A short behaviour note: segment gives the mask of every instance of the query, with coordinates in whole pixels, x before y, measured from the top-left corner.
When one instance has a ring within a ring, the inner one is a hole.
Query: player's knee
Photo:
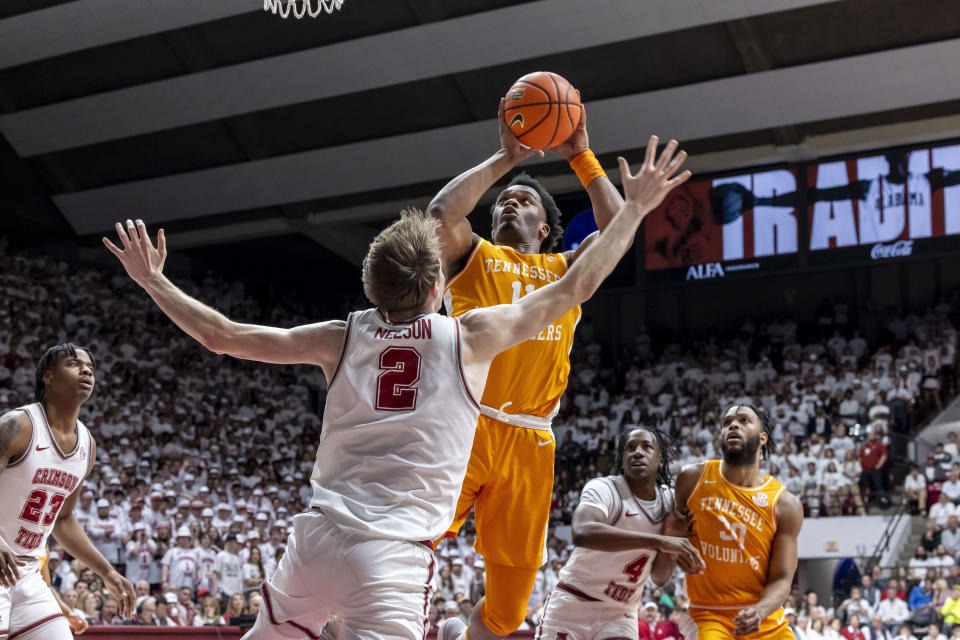
[[[481,617],[486,627],[497,636],[506,636],[517,630],[524,622],[526,615],[526,600],[516,603],[502,603],[498,606],[494,605],[488,597],[481,610]]]

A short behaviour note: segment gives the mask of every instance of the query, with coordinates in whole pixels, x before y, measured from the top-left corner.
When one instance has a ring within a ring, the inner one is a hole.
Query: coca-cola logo
[[[902,240],[889,244],[884,244],[880,243],[876,244],[872,247],[870,255],[873,260],[880,259],[911,256],[913,245],[913,240]]]

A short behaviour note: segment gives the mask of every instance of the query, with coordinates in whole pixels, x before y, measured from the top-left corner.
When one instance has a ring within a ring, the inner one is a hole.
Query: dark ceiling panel
[[[472,114],[451,77],[446,76],[379,89],[253,114],[230,118],[226,122],[240,124],[244,130],[256,132],[258,148],[269,156],[277,156],[307,150],[449,126],[473,120]]]
[[[841,2],[784,12],[761,15],[749,19],[776,68],[856,55],[954,38],[960,35],[960,7],[955,0],[848,0]]]
[[[10,99],[10,104],[4,104],[4,113],[20,110],[180,75],[189,71],[161,36],[149,36],[125,42],[87,50],[15,67],[0,70],[0,87]]]
[[[245,161],[249,159],[222,121],[216,121],[160,133],[141,136],[128,140],[120,140],[38,157],[37,167],[47,176],[50,186],[58,183],[44,172],[45,160],[52,157],[55,165],[70,176],[76,189],[80,190],[145,178],[197,170]]]
[[[4,0],[0,5],[0,19],[11,17],[17,15],[31,12],[57,5],[66,4],[77,0]]]

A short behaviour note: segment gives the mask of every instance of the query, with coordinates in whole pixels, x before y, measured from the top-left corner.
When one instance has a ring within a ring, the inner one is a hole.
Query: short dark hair
[[[412,310],[424,304],[432,287],[437,283],[441,266],[441,246],[437,233],[438,221],[412,208],[403,211],[400,218],[375,237],[362,264],[362,280],[365,294],[372,303],[387,312],[400,312]]]
[[[623,471],[622,460],[626,442],[632,432],[639,429],[647,431],[653,435],[660,451],[661,460],[657,470],[657,485],[670,487],[671,483],[670,463],[677,450],[672,438],[665,432],[656,427],[648,425],[642,425],[626,431],[618,437],[615,470],[616,474],[622,475]]]
[[[554,199],[538,180],[524,172],[513,177],[505,189],[515,186],[524,186],[532,189],[537,192],[545,212],[546,221],[551,230],[547,237],[542,241],[539,249],[541,253],[549,253],[554,251],[560,242],[564,233],[561,221],[561,212]],[[491,210],[496,206],[495,202]]]
[[[35,376],[35,388],[34,401],[41,403],[45,401],[45,386],[43,380],[44,375],[58,364],[63,358],[70,357],[76,357],[78,351],[83,351],[88,354],[92,363],[96,367],[95,359],[93,354],[88,348],[76,345],[72,343],[63,343],[49,348],[41,358],[37,366]]]
[[[761,423],[763,430],[768,436],[767,444],[761,446],[761,460],[767,460],[770,456],[770,447],[773,443],[773,425],[768,415],[761,409],[751,404],[745,403],[734,403],[727,406],[720,416],[725,416],[733,407],[745,407],[753,411]]]

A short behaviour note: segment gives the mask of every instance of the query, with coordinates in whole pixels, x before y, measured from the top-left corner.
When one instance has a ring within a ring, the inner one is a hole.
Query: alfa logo
[[[83,447],[81,447],[79,452],[81,461],[85,460],[87,456],[86,449]]]
[[[770,505],[768,496],[764,493],[756,493],[752,498],[755,505],[762,508]]]
[[[524,119],[522,113],[516,113],[512,118],[509,124],[509,128],[513,128],[515,124],[519,124],[520,128],[523,129],[524,127]]]

